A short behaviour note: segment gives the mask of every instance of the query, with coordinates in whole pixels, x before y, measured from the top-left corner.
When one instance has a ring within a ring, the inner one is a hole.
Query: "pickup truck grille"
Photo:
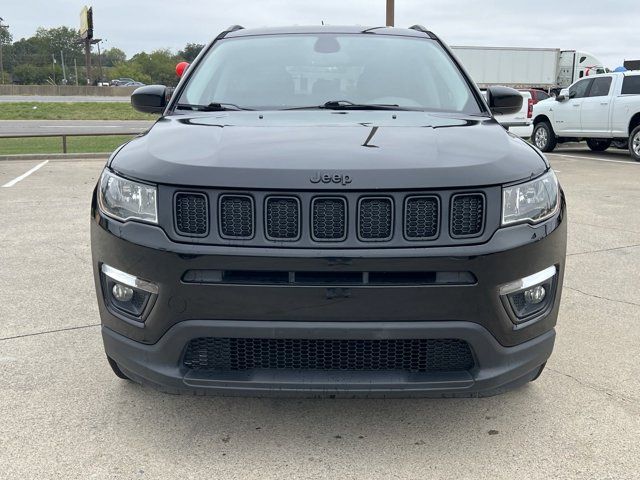
[[[499,225],[499,188],[486,192],[461,192],[453,191],[433,193],[411,192],[387,192],[383,195],[373,192],[343,192],[339,194],[328,192],[250,192],[232,193],[228,191],[173,192],[173,230],[168,233],[178,241],[188,241],[188,237],[201,237],[197,243],[248,246],[288,246],[292,248],[308,248],[321,245],[325,248],[359,248],[410,247],[473,243],[486,241]],[[496,207],[495,212],[489,212],[486,206],[489,198]]]
[[[245,371],[261,369],[306,371],[402,371],[412,373],[446,372],[465,371],[469,370],[475,365],[469,344],[465,341],[457,339],[383,339],[375,340],[232,338],[202,337],[189,341],[183,361],[184,367],[197,371]]]

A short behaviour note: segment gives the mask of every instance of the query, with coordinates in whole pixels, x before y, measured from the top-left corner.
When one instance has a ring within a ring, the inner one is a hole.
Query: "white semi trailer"
[[[515,88],[539,88],[556,92],[570,85],[575,81],[585,76],[607,72],[600,60],[588,53],[574,50],[565,50],[550,48],[493,47],[451,46],[453,52],[462,63],[480,88],[485,88],[491,85],[503,85]]]

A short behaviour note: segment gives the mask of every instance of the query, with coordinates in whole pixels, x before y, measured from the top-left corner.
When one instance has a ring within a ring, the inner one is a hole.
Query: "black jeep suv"
[[[495,394],[537,378],[552,351],[564,269],[566,242],[565,200],[554,173],[541,152],[507,132],[492,116],[520,109],[521,95],[504,87],[489,88],[486,101],[446,45],[425,28],[314,27],[248,30],[235,26],[216,37],[187,69],[175,91],[158,85],[139,88],[131,98],[137,109],[162,115],[149,131],[112,153],[93,195],[91,235],[95,279],[106,355],[116,375],[171,392],[264,395],[386,396],[390,395],[471,396]]]

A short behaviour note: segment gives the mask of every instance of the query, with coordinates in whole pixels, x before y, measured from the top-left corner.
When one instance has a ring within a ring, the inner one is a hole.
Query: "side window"
[[[576,93],[572,98],[576,99],[579,98],[584,98],[589,89],[589,85],[590,85],[593,79],[587,79],[580,81],[569,88],[570,96],[574,92]]]
[[[549,96],[547,93],[540,90],[536,91],[537,100],[540,101],[545,100],[549,98]]]
[[[623,82],[621,94],[625,95],[626,94],[640,94],[640,75],[636,75],[632,76],[625,76]]]
[[[593,83],[589,92],[589,97],[593,97],[608,96],[609,92],[612,81],[612,77],[603,77],[599,78],[593,79]]]

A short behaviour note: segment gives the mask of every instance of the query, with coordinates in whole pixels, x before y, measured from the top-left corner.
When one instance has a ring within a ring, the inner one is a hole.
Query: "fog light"
[[[526,302],[532,304],[538,304],[544,300],[546,296],[546,290],[543,285],[540,285],[524,291],[524,297]]]
[[[158,292],[158,285],[109,266],[104,263],[101,267],[102,275],[103,291],[107,305],[112,312],[140,322],[144,322],[145,312],[153,301]]]
[[[121,302],[128,302],[133,298],[134,292],[132,288],[128,287],[118,283],[116,283],[112,289],[112,293],[115,299]]]
[[[539,272],[501,286],[499,291],[504,304],[510,314],[512,321],[517,324],[528,321],[541,315],[552,306],[553,301],[557,270],[555,266],[551,266]]]

